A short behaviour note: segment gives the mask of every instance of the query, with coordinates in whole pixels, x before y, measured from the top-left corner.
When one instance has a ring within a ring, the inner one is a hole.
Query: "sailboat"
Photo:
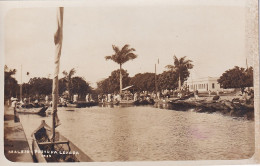
[[[44,120],[43,120],[41,124],[32,134],[32,150],[34,159],[38,162],[73,162],[92,161],[87,155],[68,139],[60,134],[57,130],[56,132],[55,129],[59,124],[59,121],[57,115],[58,93],[58,81],[59,65],[59,61],[61,53],[62,39],[63,15],[64,7],[59,7],[57,12],[58,28],[56,34],[55,32],[54,40],[56,48],[55,68],[53,81],[52,98],[52,110],[53,108],[52,117],[52,127],[48,126]]]

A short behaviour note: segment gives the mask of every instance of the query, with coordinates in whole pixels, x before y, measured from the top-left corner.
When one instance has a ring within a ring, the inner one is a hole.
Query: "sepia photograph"
[[[102,1],[90,1],[74,3],[68,2],[54,4],[50,3],[28,3],[24,1],[19,4],[3,6],[1,32],[2,60],[1,65],[3,88],[2,109],[3,143],[1,160],[17,163],[102,162],[124,163],[131,162],[158,162],[199,161],[218,161],[222,164],[236,163],[237,164],[260,163],[259,153],[259,67],[258,32],[258,0],[209,0],[135,1]]]

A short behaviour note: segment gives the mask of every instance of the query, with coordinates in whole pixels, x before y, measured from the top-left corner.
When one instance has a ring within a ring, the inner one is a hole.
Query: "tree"
[[[186,56],[182,57],[179,60],[174,54],[173,60],[174,58],[174,65],[167,65],[166,68],[170,69],[172,71],[177,73],[178,77],[178,90],[180,90],[182,85],[184,81],[186,81],[189,76],[190,72],[189,73],[189,69],[192,69],[194,65],[192,63],[191,65],[192,61],[193,60],[186,60]]]
[[[61,78],[60,80],[59,78],[59,87],[58,85],[59,89],[59,95],[61,96],[67,89],[67,84],[66,86],[67,80],[66,82],[65,78]]]
[[[17,90],[19,86],[16,79],[13,77],[15,74],[16,73],[16,69],[9,69],[5,64],[4,71],[4,77],[5,75],[4,84],[4,94],[5,100],[9,99],[10,97],[18,95],[17,94]]]
[[[62,74],[64,75],[64,79],[66,83],[66,85],[68,92],[69,97],[71,100],[72,96],[71,94],[72,88],[71,86],[72,82],[72,77],[76,72],[76,71],[73,67],[69,72],[63,71]]]
[[[37,95],[35,96],[44,95],[51,95],[52,91],[52,79],[47,78],[33,77],[35,78],[31,78],[29,81],[30,86],[28,87],[30,87],[29,92],[30,90],[30,95]]]
[[[114,49],[114,54],[111,56],[106,56],[105,59],[107,60],[111,60],[119,64],[120,66],[120,95],[122,92],[122,85],[123,87],[122,82],[122,64],[123,64],[128,61],[137,58],[137,55],[133,53],[136,50],[133,48],[129,48],[129,45],[127,44],[120,50],[118,46],[112,45],[113,51]]]
[[[246,76],[245,83],[245,87],[252,87],[253,85],[253,67],[249,67],[249,68],[245,70],[245,78]]]
[[[98,93],[102,93],[106,94],[109,93],[110,89],[109,91],[109,79],[107,78],[98,82],[97,83],[97,91]]]
[[[246,70],[243,68],[236,66],[232,69],[230,69],[224,72],[220,78],[219,77],[218,82],[222,88],[226,89],[229,88],[240,88],[242,93],[244,92],[245,87],[249,87],[253,86],[253,68],[251,67]]]
[[[158,75],[158,81],[157,79],[159,91],[160,90],[168,89],[168,90],[177,88],[178,86],[178,81],[177,83],[178,77],[178,76],[175,72],[169,71],[164,71],[163,73]]]
[[[86,94],[91,92],[91,88],[88,83],[83,79],[85,78],[79,77],[73,77],[72,80],[72,86],[71,90],[73,91],[70,91],[74,94],[78,94],[79,96],[79,98],[85,98]]]
[[[101,93],[113,93],[118,91],[119,87],[120,70],[120,69],[113,71],[109,77],[103,80],[98,82],[97,84],[98,88],[98,91]],[[124,85],[129,85],[130,79],[129,75],[126,70],[121,70],[122,77],[122,81]]]
[[[155,77],[154,73],[139,73],[137,74],[133,77],[131,79],[130,84],[135,86],[136,89],[143,91],[154,91],[155,87]]]

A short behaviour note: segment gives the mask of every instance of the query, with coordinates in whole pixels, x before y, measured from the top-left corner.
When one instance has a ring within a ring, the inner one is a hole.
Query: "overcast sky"
[[[246,25],[244,1],[226,1],[226,5],[222,4],[210,3],[206,1],[199,1],[202,3],[181,3],[178,0],[154,5],[150,4],[108,5],[92,5],[81,7],[64,7],[64,33],[60,71],[69,70],[75,67],[77,76],[83,76],[91,85],[95,87],[95,83],[109,76],[112,71],[119,68],[119,65],[111,61],[106,61],[104,57],[113,54],[112,46],[113,44],[121,47],[127,44],[136,49],[137,59],[125,63],[123,67],[132,76],[138,73],[150,72],[154,72],[154,66],[158,58],[160,63],[157,65],[158,73],[162,73],[165,69],[165,65],[173,64],[173,56],[181,57],[184,56],[193,61],[194,67],[191,72],[193,78],[197,78],[211,76],[219,76],[226,70],[236,66],[246,67],[245,30]],[[23,8],[21,9],[13,9],[8,12],[5,18],[4,26],[5,50],[5,63],[8,67],[17,69],[16,79],[20,82],[21,68],[21,64],[23,69],[23,82],[27,82],[29,78],[25,73],[30,71],[30,77],[47,77],[52,75],[54,69],[53,64],[55,50],[53,38],[57,26],[56,17],[56,8]]]

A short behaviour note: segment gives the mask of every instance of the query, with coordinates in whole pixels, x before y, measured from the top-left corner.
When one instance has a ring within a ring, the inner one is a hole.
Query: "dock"
[[[31,154],[27,138],[26,138],[22,124],[19,121],[17,122],[14,121],[14,113],[13,108],[5,106],[4,113],[4,152],[5,156],[9,161],[16,162],[34,162],[33,158]]]

